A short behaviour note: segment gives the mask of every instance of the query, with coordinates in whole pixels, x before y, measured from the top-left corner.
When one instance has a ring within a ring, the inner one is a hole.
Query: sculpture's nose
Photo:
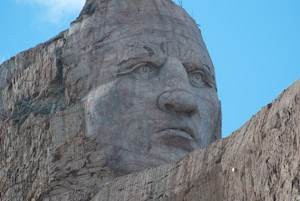
[[[165,77],[166,82],[165,85],[165,91],[158,97],[157,101],[159,109],[166,112],[188,113],[190,114],[197,110],[197,104],[194,96],[189,90],[190,86],[189,85],[189,79],[185,68],[177,57],[169,57],[163,68],[163,74]]]
[[[182,89],[179,89],[175,90],[167,91],[161,94],[158,98],[158,107],[162,110],[166,112],[171,112],[188,113],[192,113],[197,109],[197,105],[195,99],[193,95],[187,91]]]

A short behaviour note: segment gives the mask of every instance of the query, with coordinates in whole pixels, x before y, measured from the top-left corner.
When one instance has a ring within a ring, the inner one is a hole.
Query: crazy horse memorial
[[[69,29],[59,34],[48,41],[21,53],[3,63],[0,68],[0,200],[7,201],[15,200],[44,201],[138,201],[217,201],[300,200],[300,81],[296,82],[283,92],[271,103],[264,107],[239,129],[226,138],[221,139],[221,104],[218,98],[215,70],[197,24],[185,11],[170,0],[87,0],[81,14],[71,25]]]

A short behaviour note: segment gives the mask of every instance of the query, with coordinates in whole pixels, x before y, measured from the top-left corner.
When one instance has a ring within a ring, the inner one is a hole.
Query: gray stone
[[[195,151],[185,157],[181,160],[175,163],[165,165],[138,173],[117,178],[108,183],[102,185],[99,189],[99,191],[92,201],[119,201],[123,200],[134,201],[138,200],[193,201],[221,201],[260,200],[272,201],[277,200],[293,201],[300,200],[300,121],[300,80],[299,80],[286,90],[272,103],[264,107],[244,125],[227,138],[218,140],[206,148]],[[277,122],[281,122],[281,127],[275,126]]]
[[[20,54],[0,66],[1,78],[0,84],[1,98],[1,168],[5,176],[1,182],[1,198],[8,199],[25,200],[58,197],[69,195],[91,196],[92,188],[96,192],[99,185],[114,178],[178,160],[192,151],[208,145],[215,140],[221,137],[221,108],[217,95],[214,68],[197,25],[184,10],[168,0],[135,1],[131,0],[122,1],[118,0],[105,1],[101,0],[88,0],[80,15],[71,25],[70,29],[63,32],[48,41]]]
[[[0,200],[151,200],[275,200],[295,200],[299,194],[299,106],[299,82],[285,92],[273,103],[264,108],[240,129],[227,139],[221,139],[221,110],[216,87],[214,68],[197,25],[184,10],[168,0],[88,0],[80,15],[71,25],[70,29],[36,47],[21,53],[2,64],[0,70]],[[238,171],[232,172],[233,167]]]
[[[68,66],[74,66],[66,75],[68,81],[68,75],[75,71],[74,75],[82,67],[86,68],[84,83],[89,90],[82,99],[85,105],[86,136],[97,141],[105,154],[108,165],[113,171],[118,176],[135,172],[151,167],[178,160],[193,150],[206,146],[221,136],[220,129],[220,105],[217,95],[214,72],[214,68],[209,57],[197,25],[181,8],[169,1],[142,1],[135,3],[131,0],[125,1],[111,1],[106,4],[100,4],[99,10],[104,10],[106,18],[96,15],[89,15],[80,22],[73,23],[68,38],[64,56]],[[83,60],[77,61],[72,58],[75,49]],[[82,38],[87,37],[86,43],[78,43],[74,38]],[[95,8],[98,2],[93,2]],[[93,30],[99,30],[95,34]],[[89,30],[89,36],[86,35]]]

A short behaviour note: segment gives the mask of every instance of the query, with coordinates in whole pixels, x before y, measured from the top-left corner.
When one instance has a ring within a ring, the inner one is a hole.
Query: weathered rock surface
[[[109,161],[102,150],[98,140],[87,132],[86,95],[96,86],[110,78],[110,70],[99,70],[99,65],[107,65],[115,62],[118,55],[114,48],[103,44],[118,45],[122,43],[114,38],[121,36],[123,42],[128,39],[124,32],[134,35],[139,31],[131,28],[136,24],[134,20],[141,20],[138,24],[140,31],[155,25],[161,32],[146,39],[169,39],[167,33],[172,33],[172,37],[181,42],[180,46],[200,47],[200,60],[213,72],[210,77],[212,86],[208,90],[215,90],[214,70],[199,30],[194,28],[195,23],[189,19],[186,13],[167,0],[139,1],[142,11],[135,4],[122,2],[130,11],[126,16],[133,20],[130,25],[120,14],[117,18],[113,15],[119,11],[117,1],[88,0],[79,18],[72,24],[70,29],[63,32],[49,41],[27,51],[23,52],[0,65],[0,200],[131,200],[276,200],[300,200],[299,129],[300,113],[299,109],[300,95],[300,80],[284,92],[271,104],[265,107],[240,129],[227,138],[217,141],[207,148],[193,152],[178,162],[153,168],[139,173],[114,178],[125,173],[114,171],[109,165]],[[137,18],[135,14],[144,11],[155,23],[147,22],[148,18]],[[146,55],[152,55],[157,51],[141,43]],[[152,12],[153,2],[157,3],[158,18]],[[219,124],[211,137],[220,138]],[[197,44],[189,42],[194,33],[199,40]],[[215,125],[216,119],[205,123]],[[175,51],[178,44],[168,47]],[[122,29],[116,28],[122,23],[126,27]],[[166,26],[159,21],[161,17],[165,23],[171,26]],[[101,24],[104,19],[112,19],[104,21],[111,25]],[[237,168],[237,172],[231,172],[231,168]],[[168,12],[170,5],[174,12]],[[106,12],[108,8],[113,12]],[[218,103],[216,95],[214,101]],[[134,43],[139,45],[140,41]]]
[[[217,95],[214,69],[199,29],[194,20],[182,9],[169,0],[136,1],[132,0],[88,0],[78,19],[74,21],[69,29],[48,41],[18,55],[3,63],[0,67],[0,182],[0,198],[4,200],[59,199],[91,199],[102,184],[116,177],[179,160],[191,151],[208,145],[213,141],[221,137],[221,108]]]
[[[300,79],[286,90],[273,102],[264,107],[243,126],[227,138],[219,140],[215,142],[207,148],[196,151],[186,156],[179,162],[158,167],[136,174],[129,175],[115,179],[100,188],[98,194],[94,197],[93,201],[112,200],[157,200],[180,201],[184,200],[191,201],[205,201],[260,200],[272,201],[277,200],[293,201],[300,200],[300,87]],[[234,173],[231,168],[237,168]]]
[[[0,173],[1,200],[29,200],[33,198],[40,200],[91,200],[95,201],[106,200],[185,200],[189,201],[250,200],[280,200],[291,201],[300,200],[300,106],[300,79],[286,90],[273,102],[264,107],[243,126],[227,138],[216,141],[208,147],[191,153],[178,162],[146,170],[142,172],[104,181],[100,176],[97,181],[84,175],[85,171],[91,174],[105,175],[103,170],[87,166],[79,171],[74,169],[80,165],[80,160],[74,162],[74,157],[81,155],[74,152],[66,154],[70,157],[64,159],[54,167],[47,167],[47,161],[60,160],[60,153],[65,150],[52,150],[47,146],[52,138],[49,134],[51,130],[50,126],[37,115],[34,119],[35,124],[25,133],[16,137],[17,130],[8,130],[13,127],[4,128],[1,123],[1,131],[6,131],[12,141],[6,141],[5,136],[1,135],[1,166]],[[57,116],[56,124],[60,124],[64,116],[66,125],[70,122],[80,120],[80,115],[74,115],[79,108],[69,112],[60,112]],[[76,151],[76,147],[82,146],[92,150],[92,145],[87,146],[84,142],[77,140],[66,140],[66,144]],[[74,175],[81,175],[85,183],[78,186]],[[58,168],[64,169],[68,174],[61,173],[57,175]],[[72,128],[76,134],[80,129],[80,125],[76,128]],[[49,195],[48,193],[54,190],[55,194]],[[236,172],[232,172],[232,168],[236,168]],[[72,167],[75,171],[68,172]],[[30,138],[21,136],[33,136]],[[51,186],[57,189],[50,189]]]

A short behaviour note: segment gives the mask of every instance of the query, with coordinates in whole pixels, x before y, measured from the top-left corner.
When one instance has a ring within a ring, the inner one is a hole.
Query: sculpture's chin
[[[120,157],[116,160],[114,160],[110,161],[108,165],[111,170],[112,170],[115,177],[117,177],[142,171],[143,170],[148,169],[152,167],[156,167],[165,164],[169,162],[162,158],[157,156],[146,153],[144,154],[138,154],[128,151],[124,151]]]
[[[172,134],[162,136],[152,143],[151,149],[138,152],[118,147],[115,151],[106,153],[110,154],[110,158],[108,162],[108,166],[112,169],[115,177],[123,176],[124,175],[139,172],[143,170],[148,169],[152,167],[156,167],[168,163],[180,160],[182,158],[192,151],[198,148],[195,141],[188,139],[184,137]],[[112,156],[111,153],[115,153]]]

